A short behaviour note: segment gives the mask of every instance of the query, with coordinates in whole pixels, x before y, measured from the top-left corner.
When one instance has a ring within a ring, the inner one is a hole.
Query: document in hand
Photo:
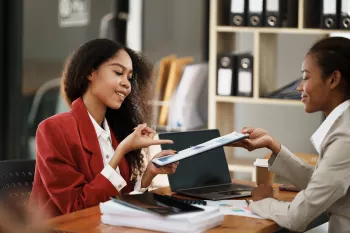
[[[147,212],[133,208],[127,206],[113,201],[112,200],[104,203],[100,203],[101,219],[102,223],[115,226],[120,226],[138,228],[166,232],[202,232],[221,224],[224,218],[223,214],[219,212],[219,208],[211,206],[201,206],[204,210],[204,211],[164,216]]]
[[[170,155],[159,158],[153,159],[152,161],[155,165],[159,167],[190,157],[218,147],[226,145],[235,142],[248,138],[248,134],[243,134],[235,132],[232,132],[232,133],[216,138],[213,139],[201,144],[188,148],[189,149],[182,150],[177,153],[173,155]]]

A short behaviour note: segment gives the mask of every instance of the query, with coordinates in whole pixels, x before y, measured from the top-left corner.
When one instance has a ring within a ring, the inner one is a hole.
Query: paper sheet
[[[219,206],[220,210],[220,214],[221,213],[225,215],[235,215],[262,219],[261,217],[255,214],[253,214],[247,206],[247,204],[245,200],[229,200],[213,201],[207,200],[207,205],[210,206]]]

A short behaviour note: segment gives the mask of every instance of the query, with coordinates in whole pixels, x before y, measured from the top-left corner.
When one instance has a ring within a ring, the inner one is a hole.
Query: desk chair
[[[31,191],[34,179],[35,166],[36,162],[35,160],[10,160],[6,161],[0,161],[0,200],[13,205],[14,204],[22,207],[27,206]]]

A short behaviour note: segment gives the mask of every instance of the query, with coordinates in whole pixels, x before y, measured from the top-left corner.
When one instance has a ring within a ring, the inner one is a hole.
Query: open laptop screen
[[[175,192],[178,190],[205,186],[231,183],[231,180],[223,147],[219,147],[196,156],[194,156],[181,160],[175,174],[168,176],[171,190]],[[174,141],[174,144],[161,145],[162,150],[171,149],[178,151],[194,146],[220,136],[219,130],[215,129],[213,130],[204,130],[169,133],[163,133],[159,134],[159,139],[169,139]]]

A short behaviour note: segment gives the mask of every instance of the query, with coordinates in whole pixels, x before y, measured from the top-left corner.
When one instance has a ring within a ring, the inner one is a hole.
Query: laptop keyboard
[[[209,193],[215,193],[223,191],[223,192],[226,191],[249,191],[253,189],[254,188],[249,186],[237,184],[228,184],[226,185],[221,185],[208,187],[198,188],[186,190],[186,193],[198,194]]]

